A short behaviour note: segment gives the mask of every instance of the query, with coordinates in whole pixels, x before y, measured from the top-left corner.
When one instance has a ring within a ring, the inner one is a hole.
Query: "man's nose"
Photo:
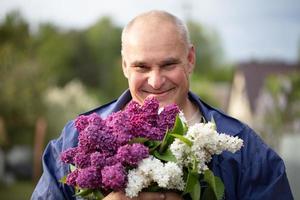
[[[148,84],[154,89],[160,89],[164,83],[165,82],[165,78],[163,74],[158,70],[153,70],[155,71],[151,71],[148,78]]]

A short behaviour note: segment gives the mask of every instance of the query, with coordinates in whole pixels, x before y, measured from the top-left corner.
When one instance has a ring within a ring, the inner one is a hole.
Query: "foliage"
[[[190,37],[191,41],[194,45],[196,50],[196,64],[195,73],[204,76],[208,74],[216,68],[218,68],[222,66],[223,55],[222,50],[220,43],[220,40],[216,32],[194,21],[189,20],[188,22],[187,20],[187,25],[190,33]]]
[[[90,76],[87,76],[86,79],[82,79],[88,86],[100,89],[107,95],[109,99],[118,96],[122,90],[126,89],[125,84],[126,86],[125,78],[123,78],[121,67],[121,40],[120,42],[121,34],[121,28],[115,26],[112,22],[109,17],[104,17],[94,25],[85,31],[84,36],[86,43],[88,51],[89,49],[91,66],[87,66],[90,68]]]
[[[81,113],[85,112],[89,109],[95,108],[99,102],[97,102],[96,98],[92,96],[87,92],[85,87],[81,82],[77,80],[73,80],[66,85],[62,88],[54,87],[47,89],[44,95],[43,99],[46,105],[46,113],[47,121],[49,122],[48,135],[51,138],[58,137],[63,127],[69,120],[73,119]]]
[[[39,31],[36,36],[33,37],[34,43],[34,50],[35,52],[34,57],[40,68],[42,68],[41,76],[51,84],[63,86],[72,79],[75,75],[74,69],[73,69],[75,65],[74,61],[79,54],[77,52],[78,47],[78,42],[76,42],[80,36],[72,31],[68,32],[62,32],[56,27],[50,24],[43,24],[39,27]]]
[[[34,183],[30,181],[26,181],[22,180],[23,181],[18,181],[8,185],[2,184],[0,182],[0,191],[1,195],[0,199],[14,200],[25,199],[30,199],[32,192],[34,189],[35,184]]]
[[[1,95],[0,102],[1,106],[0,111],[5,123],[6,131],[9,135],[9,143],[31,143],[32,139],[30,134],[34,126],[35,120],[42,111],[43,109],[43,104],[39,101],[41,92],[46,86],[46,85],[40,77],[40,69],[32,59],[32,40],[30,36],[28,24],[24,20],[16,11],[7,16],[5,21],[0,26],[1,43],[0,44],[0,97]],[[21,134],[24,137],[20,137]]]

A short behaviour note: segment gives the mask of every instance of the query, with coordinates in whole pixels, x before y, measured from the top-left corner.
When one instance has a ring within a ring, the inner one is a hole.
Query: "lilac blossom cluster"
[[[175,104],[166,106],[162,112],[158,113],[159,103],[155,98],[147,98],[142,106],[135,101],[131,101],[124,110],[109,115],[106,119],[102,119],[98,114],[94,113],[87,116],[79,116],[75,121],[75,126],[79,133],[77,147],[70,148],[61,153],[60,159],[65,163],[74,165],[75,169],[68,174],[66,180],[66,184],[76,187],[87,189],[102,189],[106,191],[112,190],[116,191],[125,189],[128,180],[127,175],[128,169],[137,167],[139,162],[149,156],[149,149],[144,144],[136,143],[131,144],[132,139],[139,137],[143,137],[152,140],[162,140],[167,130],[173,127],[179,109]]]

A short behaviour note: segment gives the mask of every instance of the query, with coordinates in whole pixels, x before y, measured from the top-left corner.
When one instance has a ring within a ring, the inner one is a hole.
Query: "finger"
[[[182,200],[183,199],[182,196],[177,193],[173,192],[167,192],[166,194],[165,192],[166,199],[164,200]]]
[[[166,197],[164,193],[152,192],[141,192],[137,198],[132,200],[165,200],[166,198]]]
[[[127,198],[123,192],[112,192],[106,196],[103,200],[129,200],[129,198]]]

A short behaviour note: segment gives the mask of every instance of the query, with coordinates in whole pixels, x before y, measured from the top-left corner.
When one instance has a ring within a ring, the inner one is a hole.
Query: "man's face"
[[[133,100],[134,100],[142,104],[146,97],[156,97],[162,106],[172,103],[178,104],[182,109],[187,104],[188,98],[187,94],[189,89],[189,75],[192,71],[194,65],[195,55],[193,46],[188,49],[179,36],[171,27],[166,26],[164,30],[153,31],[141,28],[132,30],[123,49],[123,71],[128,81]]]

